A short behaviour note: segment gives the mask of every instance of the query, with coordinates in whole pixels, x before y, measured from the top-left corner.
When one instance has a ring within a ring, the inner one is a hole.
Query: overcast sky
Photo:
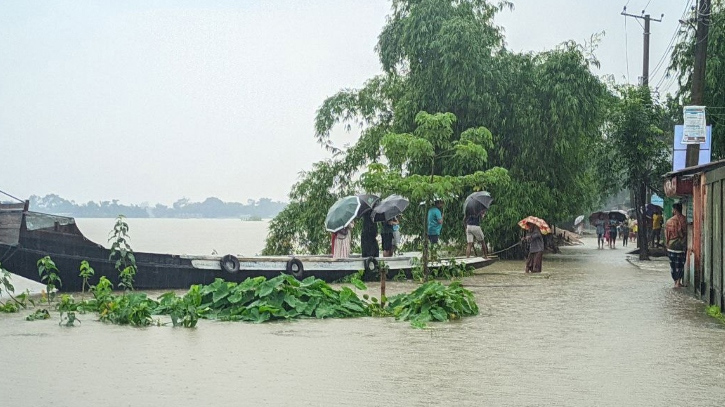
[[[0,8],[0,189],[20,198],[54,193],[79,203],[117,199],[126,204],[159,203],[169,205],[183,196],[197,202],[209,197],[242,202],[263,197],[284,201],[299,172],[329,155],[315,143],[313,128],[314,114],[324,99],[342,88],[357,88],[381,70],[373,48],[391,6],[387,0],[99,1],[44,1],[2,0]],[[642,72],[642,28],[634,18],[619,15],[626,3],[631,14],[640,14],[645,5],[654,18],[665,13],[662,23],[652,23],[650,65],[653,72],[669,44],[688,0],[517,0],[515,10],[502,12],[496,22],[504,27],[509,48],[518,51],[543,51],[569,39],[581,42],[598,32],[606,32],[597,52],[601,65],[598,75],[613,74],[618,81],[636,83]],[[355,136],[336,134],[336,143],[354,142]],[[659,69],[649,81],[654,85],[660,83],[664,69]]]

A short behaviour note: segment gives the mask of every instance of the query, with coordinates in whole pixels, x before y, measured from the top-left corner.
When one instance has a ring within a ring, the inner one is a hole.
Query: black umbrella
[[[608,219],[608,212],[606,211],[599,211],[593,213],[589,216],[589,220],[592,225],[596,225],[596,223],[599,219],[601,215],[605,220]]]
[[[615,220],[618,222],[622,222],[626,220],[627,216],[626,212],[619,210],[613,210],[615,211],[611,211],[607,214],[610,220]]]
[[[371,218],[376,222],[382,222],[387,221],[401,214],[406,209],[409,204],[408,200],[399,195],[392,195],[382,200],[372,210]]]
[[[481,211],[489,209],[493,201],[493,199],[488,191],[479,191],[471,194],[467,197],[464,203],[464,211],[467,216],[472,215],[477,215],[481,213]]]
[[[361,217],[363,215],[367,213],[379,203],[380,199],[378,196],[370,194],[361,194],[356,196],[361,200],[361,205],[357,213],[357,217]]]

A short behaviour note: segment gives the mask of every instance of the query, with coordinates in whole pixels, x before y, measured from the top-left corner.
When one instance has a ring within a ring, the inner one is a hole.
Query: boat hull
[[[409,279],[415,266],[419,261],[419,253],[373,260],[360,257],[334,259],[330,256],[265,256],[247,257],[227,255],[223,256],[198,256],[134,252],[137,272],[134,278],[134,288],[147,290],[186,289],[195,284],[208,284],[219,278],[234,282],[240,282],[250,277],[262,276],[272,278],[282,273],[291,274],[300,280],[311,276],[331,282],[363,270],[363,280],[378,280],[380,276],[378,264],[384,261],[388,272],[387,277],[392,278],[402,273]],[[107,277],[117,288],[119,281],[119,272],[109,249],[87,239],[77,227],[73,218],[30,212],[26,201],[24,205],[0,204],[0,262],[4,268],[15,274],[41,283],[37,265],[38,260],[49,255],[56,265],[61,282],[60,291],[75,292],[83,290],[83,279],[79,276],[81,262],[86,260],[96,273],[87,282],[92,285],[97,284],[101,276]],[[473,258],[455,260],[477,268],[489,264],[491,260]],[[228,259],[232,259],[233,267],[229,267]],[[441,265],[431,264],[432,269]]]

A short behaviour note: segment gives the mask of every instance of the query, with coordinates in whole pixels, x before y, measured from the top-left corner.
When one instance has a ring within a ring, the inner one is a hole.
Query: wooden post
[[[386,286],[387,268],[384,264],[383,266],[380,266],[380,290],[381,288],[380,300],[381,308],[384,308],[385,304],[386,292]]]

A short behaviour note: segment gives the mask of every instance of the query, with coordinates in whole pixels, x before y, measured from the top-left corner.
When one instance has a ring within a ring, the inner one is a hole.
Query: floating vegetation
[[[26,317],[26,320],[30,321],[41,320],[50,319],[50,314],[47,309],[39,309],[34,312]]]
[[[71,295],[63,294],[55,308],[60,312],[60,325],[72,326],[79,321],[76,313],[97,312],[100,321],[123,325],[139,326],[162,325],[159,319],[154,320],[154,316],[170,316],[172,326],[195,327],[200,319],[262,323],[267,321],[309,318],[347,318],[371,316],[387,317],[392,315],[398,320],[410,321],[413,327],[422,328],[432,321],[445,321],[478,314],[478,308],[471,292],[463,288],[458,281],[449,286],[433,281],[424,284],[410,294],[400,294],[391,298],[388,304],[366,294],[361,299],[351,287],[334,288],[322,280],[310,277],[300,281],[292,276],[283,274],[268,280],[264,277],[249,278],[240,283],[229,282],[219,279],[208,285],[195,285],[181,297],[174,292],[165,293],[155,300],[142,293],[126,291],[122,294],[114,294],[111,282],[106,277],[101,277],[99,283],[89,289],[94,297],[77,302]],[[28,316],[28,320],[47,319],[51,316],[46,309],[41,309]],[[357,278],[350,281],[357,289],[366,290],[365,284]]]
[[[437,281],[431,281],[424,284],[409,294],[400,294],[390,298],[390,302],[386,308],[398,320],[410,321],[413,326],[419,328],[425,328],[428,322],[435,321],[445,321],[457,319],[463,317],[477,315],[479,310],[472,293],[461,286],[461,282],[453,282],[447,287]]]

